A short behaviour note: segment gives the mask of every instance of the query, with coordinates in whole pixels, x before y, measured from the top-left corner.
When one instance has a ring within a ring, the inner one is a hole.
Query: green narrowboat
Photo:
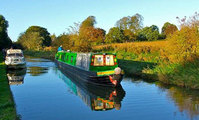
[[[114,86],[114,87],[119,85],[122,79],[123,75],[123,71],[118,66],[118,64],[116,54],[108,53],[78,53],[72,52],[60,51],[56,53],[55,57],[55,61],[57,65],[63,72],[67,72],[68,73],[72,76],[78,76],[82,81],[87,82],[93,84],[105,86]]]

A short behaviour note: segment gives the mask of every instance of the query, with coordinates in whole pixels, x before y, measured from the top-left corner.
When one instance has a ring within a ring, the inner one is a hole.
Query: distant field
[[[93,51],[99,51],[97,52],[106,51],[119,51],[132,52],[136,54],[136,53],[139,54],[144,52],[145,53],[154,52],[158,51],[162,48],[165,47],[168,42],[169,41],[151,41],[147,42],[134,42],[122,43],[118,43],[103,45],[94,46],[93,49]]]

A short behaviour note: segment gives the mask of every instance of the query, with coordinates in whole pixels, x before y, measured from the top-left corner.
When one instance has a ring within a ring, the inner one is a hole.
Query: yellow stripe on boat
[[[110,71],[97,72],[97,76],[109,75],[114,74],[114,70]]]

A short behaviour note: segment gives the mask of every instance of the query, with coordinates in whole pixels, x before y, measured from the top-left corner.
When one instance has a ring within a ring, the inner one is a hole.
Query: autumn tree
[[[75,36],[73,34],[72,37],[76,37],[77,38],[74,43],[75,45],[75,47],[77,51],[86,52],[91,51],[92,45],[95,45],[103,43],[105,38],[105,30],[104,30],[100,28],[95,28],[96,21],[94,16],[90,16],[87,18],[80,24],[79,31]],[[72,30],[74,30],[73,28]]]
[[[108,43],[120,43],[124,42],[125,37],[123,31],[124,30],[122,30],[117,27],[112,27],[114,28],[111,28],[106,36],[105,42]]]
[[[180,30],[175,32],[173,32],[175,33],[167,38],[168,44],[168,45],[165,49],[165,51],[166,55],[169,60],[169,62],[176,63],[184,63],[182,64],[189,62],[198,61],[199,59],[199,21],[199,14],[197,13],[195,13],[193,17],[192,15],[189,19],[185,18],[187,17],[180,19]]]
[[[94,16],[90,16],[88,17],[81,23],[80,28],[80,29],[83,28],[90,27],[94,27],[94,26],[96,23],[96,18]]]
[[[167,22],[163,25],[161,34],[167,36],[174,33],[174,32],[178,30],[177,26],[168,22]]]
[[[19,37],[17,42],[21,44],[25,49],[36,50],[42,50],[43,48],[51,45],[51,40],[50,33],[46,30],[48,29],[38,26],[33,26],[29,27],[24,33],[21,33]]]
[[[10,38],[8,36],[7,31],[8,25],[8,21],[3,17],[5,16],[0,15],[0,50],[4,48],[6,48],[10,46],[11,46],[12,42]]]
[[[66,50],[71,49],[71,45],[72,43],[71,42],[73,41],[70,41],[70,35],[68,34],[62,33],[64,34],[62,34],[57,37],[56,38],[53,42],[52,40],[52,46],[56,48],[56,49],[61,45],[62,45],[64,50]]]

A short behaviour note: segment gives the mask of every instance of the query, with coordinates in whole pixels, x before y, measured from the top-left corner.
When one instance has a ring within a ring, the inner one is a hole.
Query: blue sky
[[[178,25],[176,18],[177,16],[181,18],[185,16],[192,16],[195,12],[199,12],[199,0],[0,0],[0,14],[4,16],[9,23],[8,33],[10,37],[13,41],[16,41],[20,33],[25,31],[29,26],[36,25],[41,26],[47,29],[51,34],[55,33],[57,36],[63,33],[63,32],[67,32],[67,28],[73,25],[74,22],[81,22],[89,16],[92,15],[96,17],[97,22],[96,27],[104,28],[107,32],[110,28],[115,26],[116,21],[120,19],[125,16],[131,16],[137,13],[141,14],[144,18],[144,26],[157,25],[160,30],[164,23],[168,21],[174,24]]]

